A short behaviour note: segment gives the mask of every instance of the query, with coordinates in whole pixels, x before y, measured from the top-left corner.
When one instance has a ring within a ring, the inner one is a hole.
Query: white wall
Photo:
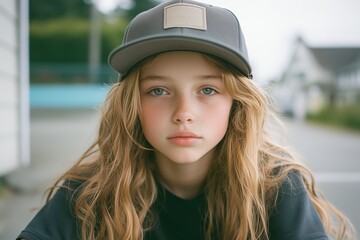
[[[28,134],[29,130],[28,125],[28,84],[27,35],[27,25],[28,21],[27,4],[27,0],[1,0],[0,3],[0,176],[14,169],[21,164],[25,164],[29,161],[28,146]]]

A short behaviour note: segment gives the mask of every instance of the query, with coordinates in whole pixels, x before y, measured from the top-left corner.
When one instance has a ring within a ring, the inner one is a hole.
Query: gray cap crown
[[[186,0],[168,1],[140,14],[133,19],[127,27],[122,44],[111,52],[109,56],[109,63],[111,67],[122,75],[126,75],[133,66],[140,61],[152,55],[169,51],[194,51],[206,53],[220,58],[236,67],[241,73],[250,78],[252,78],[245,41],[238,21],[234,14],[226,9],[198,2]]]

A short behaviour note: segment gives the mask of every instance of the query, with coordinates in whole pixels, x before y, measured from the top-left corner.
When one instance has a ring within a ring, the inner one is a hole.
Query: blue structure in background
[[[75,84],[67,85],[54,85],[30,85],[30,107],[36,109],[34,108],[53,109],[83,109],[98,108],[101,104],[105,98],[110,88],[109,86],[104,85],[92,84],[94,85],[83,84],[73,85]]]

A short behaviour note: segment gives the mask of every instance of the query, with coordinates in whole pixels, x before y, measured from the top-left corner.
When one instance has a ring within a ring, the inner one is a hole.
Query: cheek
[[[162,108],[151,106],[153,105],[146,104],[142,104],[141,124],[144,132],[146,134],[150,131],[156,131],[156,129],[158,126],[162,126],[161,122],[164,118],[164,114],[162,110]]]
[[[225,106],[227,107],[221,107],[217,109],[213,109],[211,116],[208,116],[209,124],[210,127],[213,128],[213,126],[217,126],[215,132],[213,133],[220,137],[224,135],[225,135],[226,132],[228,127],[229,121],[230,111],[231,107],[229,106]]]

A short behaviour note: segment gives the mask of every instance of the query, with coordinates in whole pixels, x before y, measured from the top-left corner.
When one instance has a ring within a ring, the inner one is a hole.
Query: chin
[[[208,156],[205,152],[205,154],[182,154],[180,153],[175,156],[169,156],[167,157],[171,162],[179,164],[190,164],[202,162],[206,159],[209,160]],[[189,156],[186,156],[187,155]]]

